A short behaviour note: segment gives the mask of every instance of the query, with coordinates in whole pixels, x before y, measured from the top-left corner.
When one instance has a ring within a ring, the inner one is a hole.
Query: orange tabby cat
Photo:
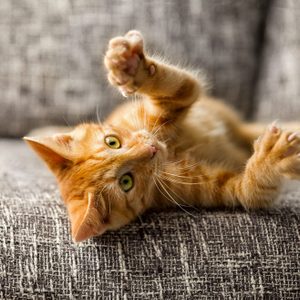
[[[136,31],[130,31],[123,37],[118,37],[111,40],[104,60],[110,83],[119,88],[123,94],[139,93],[141,99],[128,102],[114,111],[103,124],[85,124],[77,126],[72,132],[41,138],[24,138],[47,164],[56,176],[71,222],[73,240],[80,241],[102,234],[108,230],[117,229],[133,220],[149,208],[159,208],[177,205],[185,205],[211,207],[241,205],[246,208],[261,208],[272,204],[277,195],[281,180],[285,176],[299,179],[300,172],[300,139],[296,132],[280,130],[274,123],[265,130],[259,125],[242,123],[235,113],[224,105],[208,97],[205,93],[202,82],[192,73],[164,63],[147,56],[144,51],[142,35]]]

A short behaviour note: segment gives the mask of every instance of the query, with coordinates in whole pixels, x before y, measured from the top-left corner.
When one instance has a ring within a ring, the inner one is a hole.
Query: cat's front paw
[[[135,92],[138,88],[144,78],[145,72],[154,72],[150,65],[148,71],[145,62],[145,58],[143,46],[143,38],[140,32],[134,30],[128,32],[125,36],[113,38],[110,42],[104,60],[105,65],[108,71],[108,79],[112,85],[118,86],[124,96]]]
[[[282,174],[294,178],[300,178],[300,133],[296,132],[291,132],[285,131],[281,129],[274,124],[272,124],[260,138],[256,141],[254,145],[255,153],[255,157],[258,162],[266,164],[271,167],[275,169]]]

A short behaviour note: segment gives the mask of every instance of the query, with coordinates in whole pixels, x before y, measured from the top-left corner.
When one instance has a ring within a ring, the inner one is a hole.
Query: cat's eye
[[[125,174],[120,178],[119,183],[121,187],[124,192],[127,192],[132,189],[134,184],[132,175],[130,173],[126,173],[128,174]]]
[[[119,149],[121,146],[120,140],[116,137],[114,136],[106,136],[104,140],[107,146],[108,146],[113,149]]]

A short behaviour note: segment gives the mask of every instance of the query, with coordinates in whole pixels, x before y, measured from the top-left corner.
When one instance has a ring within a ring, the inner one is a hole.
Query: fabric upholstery
[[[149,212],[139,220],[115,232],[111,232],[80,244],[74,244],[71,239],[69,222],[54,179],[46,168],[21,140],[0,138],[0,299],[175,299],[300,299],[300,186],[298,182],[285,184],[276,207],[266,211],[248,212],[241,210],[189,210],[189,214],[178,209],[165,212]],[[212,93],[235,105],[245,116],[260,119],[299,119],[300,108],[299,93],[299,5],[297,1],[263,0],[186,0],[161,1],[105,0],[61,0],[57,1],[39,0],[0,0],[0,53],[1,57],[0,78],[0,137],[14,137],[23,135],[33,128],[45,125],[72,124],[105,116],[118,102],[123,101],[120,96],[107,86],[101,62],[107,42],[111,37],[133,28],[141,30],[146,38],[148,47],[166,55],[174,62],[188,63],[195,68],[203,68],[214,86]]]
[[[238,107],[244,114],[248,114],[252,104],[254,78],[257,71],[257,61],[258,35],[264,10],[262,8],[266,0],[249,0],[242,3],[238,1],[200,0],[149,1],[119,0],[72,0],[48,1],[24,0],[20,1],[0,0],[0,54],[1,58],[0,79],[1,96],[0,101],[0,136],[22,136],[33,128],[47,125],[72,124],[88,120],[95,120],[98,112],[101,117],[105,116],[118,102],[122,101],[121,96],[108,87],[102,60],[109,39],[135,28],[141,30],[146,37],[148,48],[165,55],[175,63],[180,63],[203,69],[214,86],[213,93]]]
[[[257,90],[255,98],[257,107],[255,113],[257,119],[271,120],[275,118],[283,120],[300,120],[300,35],[299,31],[300,25],[300,2],[291,0],[282,1],[280,0],[275,0],[270,8],[267,25],[266,24],[265,42],[263,47],[262,62],[260,69]]]
[[[180,210],[147,213],[140,221],[135,222],[116,232],[111,232],[78,245],[71,242],[69,223],[54,180],[46,168],[22,142],[11,140],[0,140],[0,299],[221,299],[300,299],[300,272],[300,189],[299,184],[284,187],[278,207],[267,211],[247,212],[240,210],[189,210],[192,216]]]

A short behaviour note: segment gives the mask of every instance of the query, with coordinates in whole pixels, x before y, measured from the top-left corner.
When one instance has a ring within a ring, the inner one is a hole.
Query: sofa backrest
[[[256,91],[255,99],[257,106],[255,113],[255,118],[267,120],[277,119],[284,120],[296,120],[300,121],[300,1],[288,0],[289,1],[274,0],[269,12],[265,35],[265,40],[263,53],[260,68],[260,74]]]
[[[62,125],[70,125],[89,120],[96,120],[97,112],[102,118],[116,105],[123,100],[120,95],[108,86],[102,62],[108,40],[117,35],[124,34],[127,30],[135,28],[141,31],[145,35],[148,47],[166,55],[173,62],[187,63],[194,68],[200,68],[204,70],[213,85],[212,93],[237,107],[244,116],[250,117],[257,106],[253,99],[260,99],[267,95],[264,89],[264,84],[260,85],[260,92],[256,93],[257,78],[262,75],[259,71],[263,49],[261,42],[262,30],[264,29],[268,0],[263,1],[251,0],[247,1],[189,0],[160,1],[108,0],[95,1],[89,0],[71,1],[67,0],[39,2],[32,0],[13,1],[9,0],[0,0],[0,53],[1,57],[0,78],[1,95],[0,102],[0,136],[22,136],[35,127],[53,124]],[[270,63],[264,62],[267,77]]]

